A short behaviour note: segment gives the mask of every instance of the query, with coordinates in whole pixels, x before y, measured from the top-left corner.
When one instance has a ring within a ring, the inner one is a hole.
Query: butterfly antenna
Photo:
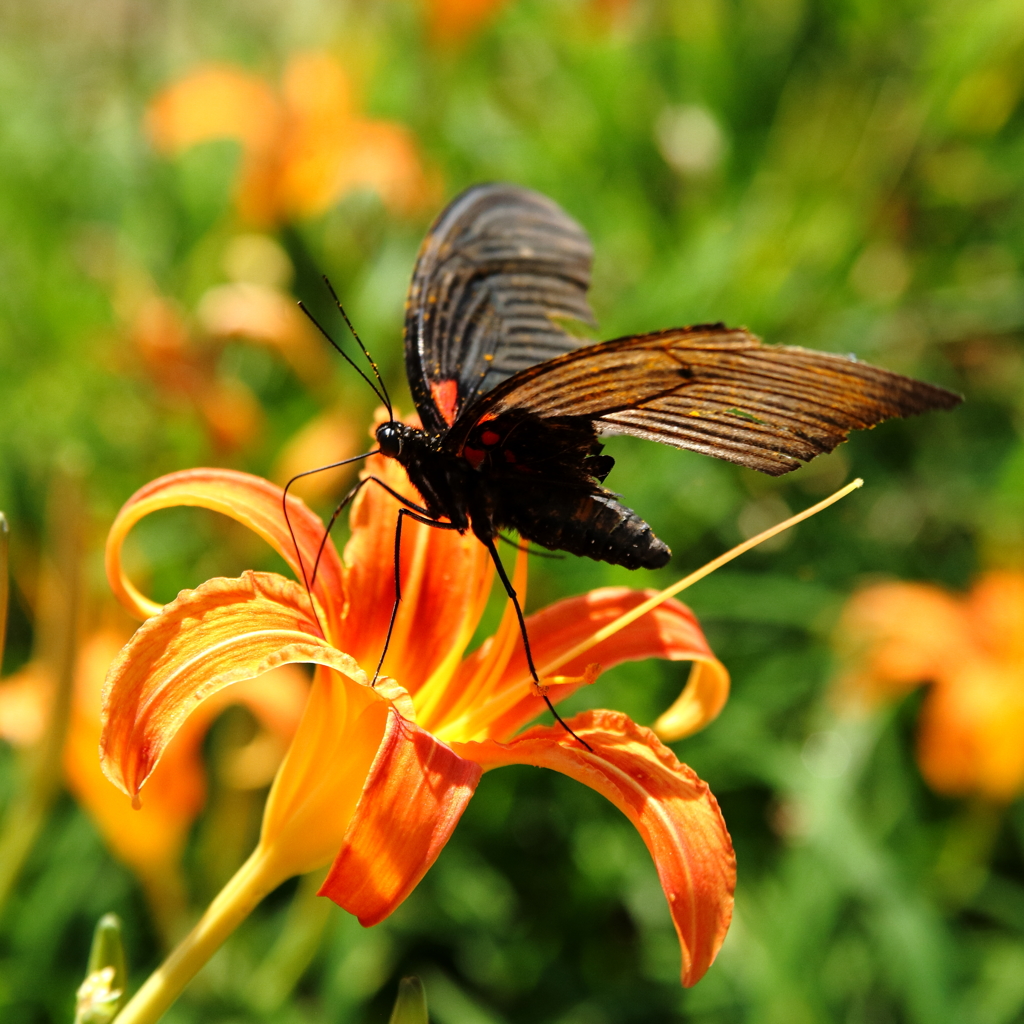
[[[390,416],[391,405],[390,400],[351,358],[335,341],[332,337],[313,315],[300,299],[297,304],[301,310],[330,344],[363,379],[371,388],[377,397],[388,409]],[[314,473],[320,470],[313,470]]]
[[[350,332],[370,365],[383,393],[383,401],[388,410],[390,420],[394,419],[391,402],[384,381],[377,365],[356,331],[329,279],[324,275],[324,281],[332,296]]]

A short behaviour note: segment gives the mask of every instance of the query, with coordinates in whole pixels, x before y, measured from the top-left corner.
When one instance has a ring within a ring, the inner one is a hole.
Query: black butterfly
[[[595,324],[587,298],[593,250],[586,232],[548,197],[510,184],[486,184],[467,189],[440,214],[421,246],[406,305],[405,356],[407,373],[422,430],[391,419],[375,431],[380,453],[401,463],[423,500],[418,505],[391,491],[401,503],[396,530],[396,599],[391,624],[400,603],[397,557],[404,517],[461,533],[469,529],[487,547],[519,617],[530,671],[537,680],[521,609],[494,545],[500,530],[510,529],[541,546],[632,568],[666,565],[671,553],[646,522],[601,485],[614,465],[598,440],[604,434],[629,434],[711,455],[773,475],[789,472],[841,443],[852,429],[869,428],[887,419],[954,407],[962,399],[949,391],[842,356],[786,346],[765,346],[748,331],[711,323],[590,344],[569,329],[574,323]],[[381,400],[392,407],[371,360]]]

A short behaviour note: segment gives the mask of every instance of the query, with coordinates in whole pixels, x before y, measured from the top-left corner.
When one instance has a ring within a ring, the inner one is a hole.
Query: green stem
[[[325,931],[330,921],[334,905],[327,899],[318,897],[317,893],[327,873],[325,868],[302,877],[297,893],[290,906],[283,926],[273,946],[253,977],[250,989],[250,1004],[265,1013],[272,1013],[282,1006],[319,949]]]
[[[52,672],[56,685],[45,731],[37,748],[30,753],[26,783],[9,804],[0,826],[0,909],[5,905],[21,870],[49,816],[51,807],[62,786],[62,753],[70,716],[74,680],[81,584],[82,487],[80,479],[67,473],[57,473],[50,495],[49,534],[53,552],[52,567],[41,581],[41,612],[37,627],[37,656]]]
[[[116,1018],[115,1024],[151,1024],[160,1018],[190,981],[229,936],[264,897],[281,881],[280,874],[262,847],[258,847],[211,903],[198,923],[158,969],[151,975]]]
[[[9,593],[9,528],[7,520],[4,514],[0,511],[0,670],[1,672],[5,645],[8,613]]]
[[[966,905],[983,887],[988,875],[991,858],[1005,815],[1005,805],[978,798],[966,802],[958,815],[951,821],[935,867],[935,877],[942,895],[948,904],[956,908]]]

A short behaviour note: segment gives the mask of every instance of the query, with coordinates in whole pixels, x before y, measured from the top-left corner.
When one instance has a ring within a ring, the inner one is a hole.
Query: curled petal
[[[219,692],[190,716],[171,741],[147,785],[145,807],[135,811],[102,774],[97,752],[100,739],[101,695],[107,670],[124,645],[125,636],[114,630],[102,630],[89,637],[80,648],[76,664],[74,700],[70,725],[62,754],[68,786],[93,819],[111,850],[148,881],[175,872],[188,831],[205,798],[205,780],[200,750],[203,737],[213,718],[232,702],[247,706],[260,723],[286,741],[297,727],[309,691],[302,670],[289,665]]]
[[[588,666],[598,663],[603,671],[624,661],[656,657],[674,661],[689,660],[696,663],[684,693],[658,723],[685,721],[691,733],[718,715],[728,696],[729,674],[712,652],[692,611],[676,600],[667,601],[563,665],[558,659],[595,633],[652,596],[654,592],[612,586],[561,601],[526,618],[535,663],[544,678],[547,664],[558,664],[558,672],[583,682],[588,676]],[[543,701],[532,689],[521,642],[518,637],[504,670],[496,676],[488,693],[475,696],[473,708],[452,716],[441,732],[448,739],[491,738],[503,739],[545,710]],[[475,676],[477,664],[490,656],[489,641],[464,662],[451,688],[457,693]],[[559,687],[549,695],[560,700],[572,693],[572,687]],[[668,738],[677,738],[685,732],[673,732]]]
[[[383,669],[414,694],[443,663],[456,663],[469,643],[488,597],[493,571],[487,551],[474,536],[431,527],[406,519],[403,526],[401,572],[403,597]],[[352,536],[344,551],[346,593],[352,596],[344,607],[342,628],[335,642],[365,666],[374,666],[381,653],[394,600],[394,544],[399,502],[371,480],[363,486],[351,512]],[[416,503],[422,501],[397,462],[378,456],[367,461],[367,471]]]
[[[458,755],[426,731],[418,728],[392,709],[386,730],[341,848],[320,891],[369,926],[387,917],[408,895],[440,854],[474,791],[482,771],[479,765]]]
[[[624,812],[638,830],[654,859],[682,948],[682,983],[687,986],[695,984],[713,962],[731,921],[735,880],[735,860],[731,841],[716,801],[708,787],[690,768],[678,761],[650,730],[637,726],[621,713],[593,710],[574,717],[568,725],[594,749],[587,751],[559,727],[537,727],[506,744],[493,742],[453,744],[455,752],[478,762],[486,770],[506,764],[528,764],[557,770],[598,791]]]
[[[282,508],[283,490],[276,485],[253,475],[227,469],[194,469],[165,475],[141,488],[122,507],[111,528],[106,547],[107,577],[116,596],[130,612],[140,618],[146,618],[160,611],[161,606],[143,596],[128,579],[121,563],[121,547],[132,526],[153,511],[181,505],[207,508],[224,514],[247,526],[266,540],[287,562],[300,580],[311,571],[324,536],[324,526],[318,517],[299,499],[288,496],[288,514],[301,557],[300,563]],[[329,537],[323,549],[313,590],[328,619],[323,625],[328,631],[340,608],[344,586],[340,559]]]
[[[135,799],[167,745],[192,710],[203,700],[230,684],[250,679],[286,663],[311,662],[329,666],[362,683],[366,676],[351,659],[319,638],[304,587],[274,574],[248,572],[238,579],[214,579],[191,591],[186,591],[143,624],[110,667],[103,695],[102,767],[110,780]]]
[[[718,659],[712,656],[695,659],[683,691],[669,709],[655,721],[654,730],[663,740],[673,741],[694,734],[719,715],[727,700],[730,686],[729,672]]]

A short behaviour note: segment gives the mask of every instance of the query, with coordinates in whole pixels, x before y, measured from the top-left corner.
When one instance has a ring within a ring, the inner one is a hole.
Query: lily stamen
[[[825,499],[744,541],[663,590],[601,629],[569,651],[545,664],[539,673],[542,677],[551,675],[566,663],[584,654],[599,643],[613,635],[653,609],[741,555],[823,510],[862,486],[864,482],[862,478],[857,478]]]

